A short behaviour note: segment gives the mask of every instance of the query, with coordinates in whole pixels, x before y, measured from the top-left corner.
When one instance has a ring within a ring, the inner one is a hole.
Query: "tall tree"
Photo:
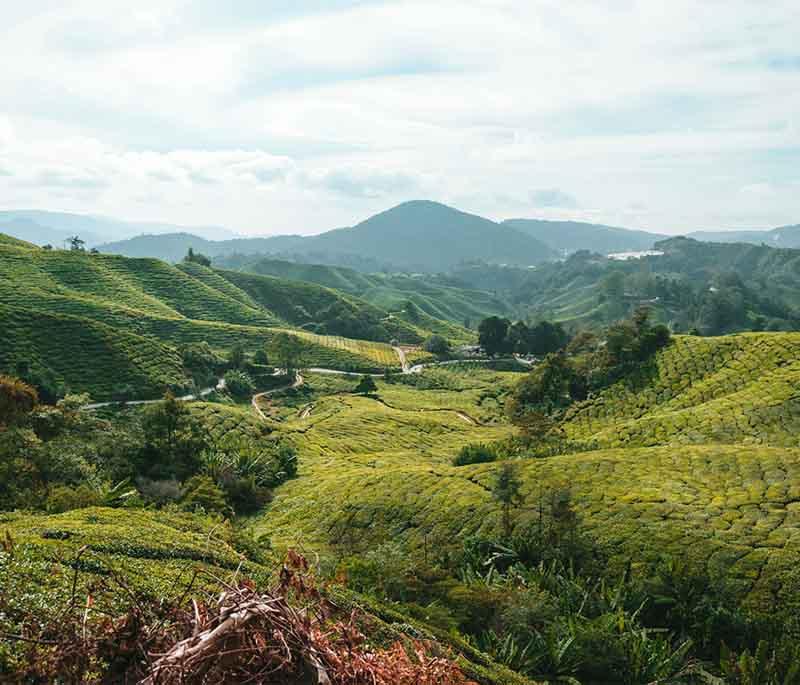
[[[80,237],[76,235],[68,238],[67,241],[70,247],[70,251],[85,251],[85,241],[80,238]]]
[[[497,474],[492,492],[493,497],[502,507],[504,537],[508,540],[511,536],[513,526],[512,525],[511,512],[513,507],[517,506],[521,500],[521,481],[518,475],[516,467],[513,463],[507,461],[502,464],[500,469]]]
[[[507,337],[510,324],[509,320],[495,316],[491,316],[481,321],[478,329],[479,335],[479,343],[486,353],[493,356],[499,353],[506,351],[508,342]]]
[[[302,362],[303,345],[300,339],[295,336],[285,333],[279,333],[274,337],[273,344],[274,356],[278,362],[279,366],[285,370],[287,374],[291,375],[298,367]]]

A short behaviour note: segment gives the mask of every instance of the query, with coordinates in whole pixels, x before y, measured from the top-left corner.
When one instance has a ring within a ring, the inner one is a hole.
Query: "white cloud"
[[[520,214],[588,219],[677,232],[701,226],[794,224],[800,205],[792,189],[800,143],[797,33],[800,5],[789,0],[760,4],[748,0],[593,2],[589,0],[357,1],[294,3],[250,0],[234,3],[141,0],[134,10],[120,0],[83,0],[59,4],[33,0],[9,12],[0,31],[0,61],[14,67],[0,71],[0,170],[0,201],[3,205],[97,211],[124,217],[225,224],[239,230],[316,231],[357,220],[396,201],[427,195],[500,218]],[[769,204],[744,188],[771,187]]]

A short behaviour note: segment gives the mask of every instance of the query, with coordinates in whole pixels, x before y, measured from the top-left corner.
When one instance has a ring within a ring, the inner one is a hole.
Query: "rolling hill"
[[[581,250],[587,250],[605,255],[609,253],[648,250],[652,248],[655,242],[662,240],[669,236],[639,230],[627,229],[589,223],[569,221],[550,221],[530,219],[510,219],[502,223],[534,237],[562,255],[566,255]]]
[[[481,260],[490,263],[507,263],[526,266],[555,258],[557,253],[535,238],[513,228],[433,202],[413,201],[402,204],[372,217],[352,227],[337,229],[313,236],[281,236],[213,242],[205,241],[190,235],[144,236],[131,240],[99,246],[100,251],[131,256],[149,256],[177,262],[190,247],[212,258],[236,254],[273,254],[328,264],[347,265],[366,271],[382,270],[434,272],[445,271],[464,261]]]
[[[522,528],[535,523],[536,503],[544,490],[568,490],[582,529],[623,565],[633,555],[643,562],[655,562],[665,553],[675,554],[714,577],[722,574],[728,588],[756,612],[792,611],[800,585],[800,528],[796,503],[800,478],[800,406],[796,396],[800,334],[761,333],[712,338],[678,337],[653,360],[652,367],[636,377],[624,379],[568,411],[561,427],[576,445],[561,456],[517,460],[523,486],[516,522]],[[493,536],[501,525],[500,512],[491,495],[498,464],[452,467],[451,460],[462,445],[501,439],[512,432],[502,413],[503,398],[516,376],[488,371],[461,372],[441,370],[430,376],[430,390],[379,382],[379,401],[334,394],[315,402],[313,414],[292,418],[283,430],[301,436],[301,477],[284,485],[259,528],[283,545],[300,539],[320,550],[347,544],[361,550],[390,540],[413,548],[449,549],[470,535]],[[351,539],[337,538],[348,520]]]
[[[474,323],[490,315],[512,315],[511,305],[493,293],[459,286],[455,280],[438,276],[378,273],[368,274],[344,267],[302,263],[259,257],[250,259],[239,257],[219,260],[221,265],[230,265],[237,270],[314,283],[352,294],[381,308],[393,311],[404,310],[409,301],[427,316],[460,324],[466,320]]]
[[[411,322],[356,298],[322,286],[266,276],[212,270],[196,264],[173,266],[161,261],[37,248],[13,239],[0,240],[0,316],[5,332],[0,343],[0,367],[11,372],[21,361],[31,363],[35,370],[50,372],[70,389],[90,391],[97,400],[111,396],[114,386],[130,385],[139,396],[158,396],[167,387],[182,389],[186,384],[176,348],[184,343],[205,341],[222,352],[240,343],[252,352],[264,345],[269,349],[278,331],[299,334],[308,365],[377,372],[400,365],[387,343],[394,339],[407,343],[418,343],[431,334],[425,323],[458,331],[454,326],[435,320]],[[342,345],[343,336],[366,339],[359,345]]]

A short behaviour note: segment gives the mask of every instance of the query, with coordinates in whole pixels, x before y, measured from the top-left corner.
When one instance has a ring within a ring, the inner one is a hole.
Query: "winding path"
[[[425,368],[467,363],[476,364],[485,364],[500,361],[505,361],[509,359],[460,359],[422,363],[411,366],[408,362],[404,350],[398,346],[392,346],[401,364],[400,374],[404,375],[421,373]],[[254,395],[251,400],[251,404],[262,420],[267,420],[267,416],[263,412],[258,405],[258,400],[266,396],[282,391],[299,387],[304,384],[304,378],[300,373],[296,373],[295,380],[290,384],[274,388]],[[159,399],[126,401],[122,402],[116,401],[87,404],[80,408],[83,410],[94,410],[123,404],[127,406],[139,406],[160,403],[164,398]],[[317,367],[312,367],[305,370],[310,373],[359,377],[366,375],[381,379],[386,374],[365,374],[357,372]],[[174,398],[178,401],[187,402],[196,400],[207,396],[216,391],[224,390],[226,386],[224,379],[219,379],[218,383],[213,387],[203,389],[196,393]],[[528,366],[532,366],[536,363],[515,355],[511,359]],[[474,425],[478,425],[474,419],[463,413],[455,411],[463,420]],[[280,371],[275,371],[275,376],[281,375]],[[390,372],[396,374],[399,372]]]

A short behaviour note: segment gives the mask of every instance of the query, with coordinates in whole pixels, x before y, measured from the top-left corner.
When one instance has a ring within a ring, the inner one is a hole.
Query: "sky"
[[[99,214],[130,220],[223,225],[242,234],[311,233],[353,224],[407,199],[432,199],[498,220],[515,217],[583,220],[675,234],[697,229],[763,228],[800,223],[800,4],[795,0],[475,0],[373,1],[367,0],[193,0],[0,1],[0,209],[39,209]]]

